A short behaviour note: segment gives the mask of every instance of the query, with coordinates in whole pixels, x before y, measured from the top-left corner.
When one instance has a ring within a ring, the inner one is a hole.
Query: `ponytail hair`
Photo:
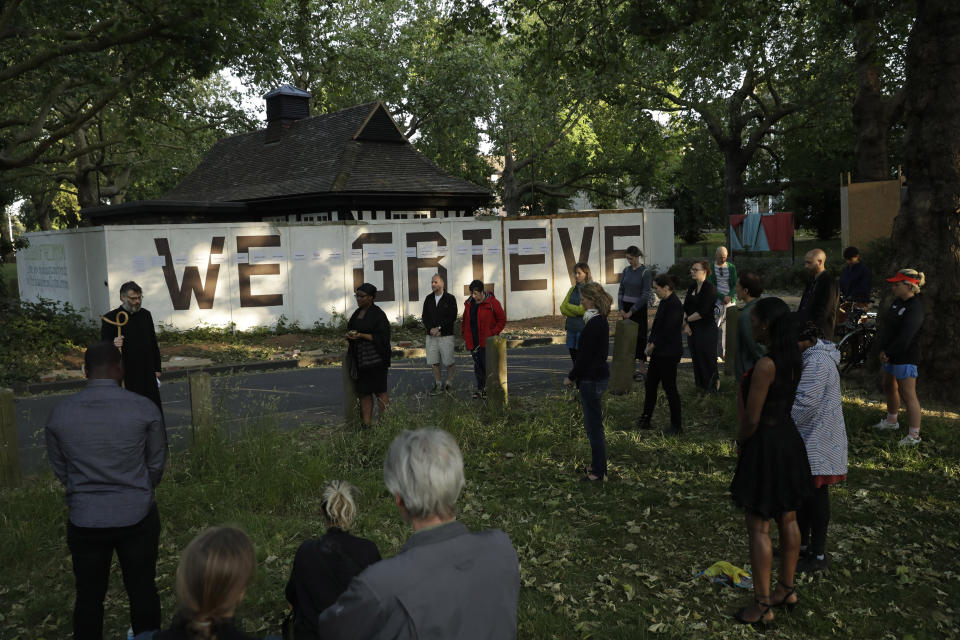
[[[218,627],[224,621],[233,617],[234,610],[241,601],[254,574],[256,562],[253,544],[243,531],[234,527],[225,526],[208,528],[196,536],[183,551],[176,574],[175,590],[179,608],[178,617],[184,621],[188,640],[216,640]]]
[[[797,315],[791,312],[788,306],[782,299],[775,297],[759,298],[752,309],[751,315],[767,333],[767,354],[776,364],[776,376],[784,378],[795,388],[799,381],[802,370],[802,360],[798,345],[799,325]]]
[[[354,497],[358,490],[348,482],[340,480],[332,480],[324,486],[322,494],[321,512],[328,525],[346,531],[350,529],[357,515],[357,509]]]

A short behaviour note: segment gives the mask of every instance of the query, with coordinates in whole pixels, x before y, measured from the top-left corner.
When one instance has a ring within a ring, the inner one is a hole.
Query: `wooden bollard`
[[[724,362],[724,373],[729,376],[735,376],[735,364],[738,345],[738,326],[741,310],[735,306],[729,306],[726,311],[726,323],[725,327],[726,335],[726,350]]]
[[[488,407],[492,413],[498,413],[503,411],[508,403],[507,352],[507,340],[499,336],[495,336],[487,338],[486,349],[486,382],[485,386]]]
[[[631,391],[633,384],[633,375],[639,326],[632,320],[617,320],[615,327],[615,334],[613,354],[608,392],[615,395],[625,394]]]
[[[13,390],[4,388],[0,392],[0,487],[13,487],[19,485],[21,477],[19,464],[18,447],[18,439]]]
[[[346,425],[350,427],[356,427],[360,425],[361,421],[360,417],[359,400],[355,390],[355,383],[350,375],[351,361],[351,356],[349,350],[344,352],[342,360],[342,375],[343,405],[344,417]]]
[[[201,372],[189,375],[189,387],[193,434],[195,438],[209,432],[214,423],[211,384],[211,377],[209,373]]]

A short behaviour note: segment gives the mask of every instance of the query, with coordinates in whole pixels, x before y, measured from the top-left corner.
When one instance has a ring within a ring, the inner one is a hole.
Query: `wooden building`
[[[469,217],[491,200],[490,190],[444,172],[411,145],[381,102],[372,102],[317,116],[309,117],[310,94],[287,84],[267,94],[267,128],[218,140],[193,172],[161,200],[141,201],[84,209],[81,214],[94,225],[117,224],[147,224],[267,221],[313,222],[337,220],[354,220]]]

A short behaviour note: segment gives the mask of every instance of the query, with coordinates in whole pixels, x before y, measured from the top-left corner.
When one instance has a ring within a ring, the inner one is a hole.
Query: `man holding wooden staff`
[[[153,320],[150,312],[142,307],[143,297],[141,288],[136,282],[130,281],[121,285],[120,292],[121,306],[101,316],[101,340],[110,341],[121,351],[124,372],[123,384],[126,389],[139,394],[153,401],[162,412],[159,388],[159,380],[161,373],[161,358]]]

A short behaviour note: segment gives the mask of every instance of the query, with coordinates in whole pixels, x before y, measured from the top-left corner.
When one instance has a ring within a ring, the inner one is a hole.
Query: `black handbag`
[[[357,340],[355,343],[355,357],[357,368],[361,370],[373,367],[382,364],[383,360],[372,341],[362,340]]]

